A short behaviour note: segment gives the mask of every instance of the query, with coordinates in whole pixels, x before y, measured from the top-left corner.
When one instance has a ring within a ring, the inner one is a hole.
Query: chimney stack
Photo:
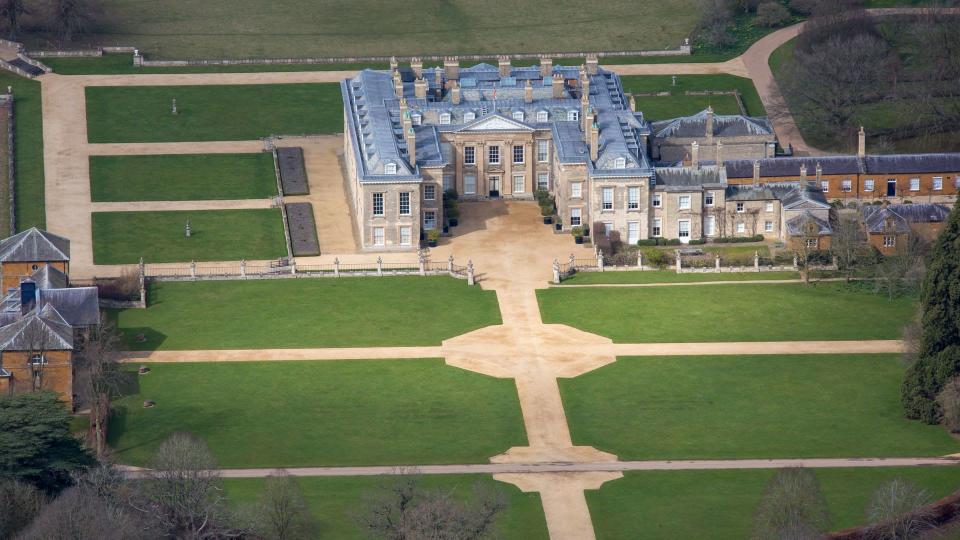
[[[403,98],[403,85],[401,77],[398,70],[393,70],[393,81],[395,94],[398,99]]]
[[[26,279],[20,283],[20,294],[21,314],[25,315],[34,309],[36,302],[37,286],[35,282],[29,279]]]
[[[588,54],[586,57],[586,71],[588,75],[594,75],[597,73],[598,65],[598,58],[596,54]]]
[[[524,103],[533,103],[533,89],[531,80],[528,79],[525,84],[524,89]]]
[[[460,104],[461,100],[461,89],[459,85],[456,81],[453,81],[450,89],[451,95],[451,102],[455,105]]]
[[[712,144],[714,135],[714,111],[710,105],[706,110],[705,130],[706,142],[708,144]]]
[[[540,59],[541,77],[545,79],[552,76],[553,70],[553,59],[541,56]]]
[[[807,181],[807,177],[808,171],[805,163],[802,163],[800,167],[800,179],[802,184],[806,182]]]
[[[416,167],[415,133],[413,128],[410,127],[405,130],[405,137],[409,160],[409,163],[414,170]]]
[[[630,94],[629,95],[629,107],[632,112],[636,112],[636,102],[635,97],[632,93]]]
[[[581,118],[582,125],[585,135],[589,135],[588,131],[594,123],[595,117],[591,108],[588,107],[586,111]]]
[[[437,88],[437,92],[442,94],[443,82],[443,71],[439,68],[434,69],[435,79],[435,85]]]
[[[391,72],[393,72],[397,71],[398,67],[398,63],[396,57],[392,56],[390,59],[390,68]]]
[[[565,91],[565,83],[562,74],[558,73],[554,73],[552,77],[552,97],[555,99],[560,99],[564,97]]]
[[[510,56],[502,55],[498,57],[498,61],[499,73],[500,77],[509,77],[511,72],[511,63]]]
[[[580,115],[581,127],[585,133],[589,125],[585,121],[586,116],[590,110],[589,100],[585,94],[581,98],[581,110]]]
[[[415,95],[416,98],[426,98],[427,88],[427,81],[422,78],[417,78],[414,83]]]
[[[722,154],[723,144],[720,140],[716,144],[716,163],[718,167],[723,167],[724,163]]]
[[[699,161],[699,144],[696,140],[691,143],[691,166],[694,168],[699,169],[700,166]]]
[[[422,60],[416,56],[411,59],[411,67],[415,77],[419,79],[423,76],[423,67]]]
[[[822,166],[820,162],[817,162],[816,167],[816,178],[818,182],[821,181],[822,177]]]
[[[865,158],[865,134],[864,127],[860,126],[858,134],[858,149],[857,154],[860,159]]]
[[[581,68],[580,77],[580,81],[581,91],[584,96],[589,96],[590,85],[590,81],[586,71]]]
[[[760,184],[760,164],[759,160],[754,160],[753,165],[753,183],[755,186]]]
[[[409,117],[407,100],[401,96],[399,99],[399,106],[400,116],[403,121]]]
[[[459,70],[460,70],[458,58],[454,56],[455,57],[445,57],[443,63],[445,75],[448,80],[459,80]]]
[[[593,119],[591,113],[591,122],[589,136],[589,148],[591,161],[596,162],[599,154],[599,131],[597,123]]]

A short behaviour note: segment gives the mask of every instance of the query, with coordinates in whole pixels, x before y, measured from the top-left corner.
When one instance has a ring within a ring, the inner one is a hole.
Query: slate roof
[[[698,191],[704,188],[719,188],[724,187],[726,183],[725,172],[723,168],[715,166],[702,166],[698,168],[688,167],[655,167],[655,189],[666,191]]]
[[[73,350],[73,330],[51,306],[47,305],[38,311],[34,311],[8,325],[0,327],[0,351],[61,350]]]
[[[750,117],[743,115],[716,115],[710,107],[694,115],[655,122],[652,125],[652,132],[658,138],[698,138],[707,136],[707,117],[713,114],[713,135],[721,137],[756,136],[764,136],[775,137],[772,127],[767,117]]]
[[[74,326],[92,326],[98,324],[100,320],[98,292],[97,287],[79,287],[75,288],[53,289],[38,289],[38,304],[54,308],[67,323]]]
[[[909,223],[932,223],[945,221],[951,210],[944,205],[934,204],[895,204],[897,205],[880,206],[868,205],[861,208],[861,212],[866,230],[870,233],[887,233],[891,232],[906,233],[910,231]]]
[[[795,209],[805,205],[817,208],[830,208],[821,190],[814,184],[808,181],[802,190],[799,180],[796,182],[774,182],[755,185],[751,184],[727,185],[725,192],[725,200],[731,201],[780,200],[785,209]]]
[[[0,241],[0,262],[66,261],[70,261],[70,243],[68,239],[41,230],[34,227]]]
[[[960,153],[931,153],[927,154],[911,154],[867,156],[864,158],[866,173],[870,174],[877,173],[901,174],[916,173],[953,173],[960,172]]]
[[[29,278],[34,281],[39,289],[53,289],[66,288],[68,284],[68,278],[66,274],[55,268],[49,265],[42,265]]]
[[[786,221],[786,227],[788,234],[795,236],[804,235],[806,234],[803,228],[808,222],[812,222],[816,224],[818,229],[818,234],[821,236],[832,234],[832,228],[827,221],[818,217],[807,210],[807,211]]]
[[[823,175],[859,174],[863,172],[863,166],[861,160],[856,156],[821,156],[817,157],[786,157],[766,158],[758,160],[744,159],[724,161],[728,178],[753,178],[754,161],[760,161],[760,177],[795,177],[799,178],[801,165],[806,165],[808,179],[814,178],[816,174],[817,164],[821,164]]]

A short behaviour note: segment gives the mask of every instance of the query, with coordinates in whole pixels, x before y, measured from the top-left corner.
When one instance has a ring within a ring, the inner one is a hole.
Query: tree
[[[169,536],[178,538],[205,539],[240,537],[242,532],[229,526],[221,480],[216,460],[204,441],[186,433],[174,433],[159,446],[152,461],[151,468],[143,482],[138,482],[137,491],[130,504]]]
[[[260,496],[258,507],[254,513],[257,522],[251,527],[256,533],[265,538],[284,540],[311,539],[316,537],[315,525],[297,481],[284,469],[277,474],[266,477],[264,489]]]
[[[30,483],[47,493],[55,493],[72,484],[71,474],[81,470],[93,463],[93,459],[69,431],[70,418],[65,405],[53,392],[41,392],[0,397],[0,478],[15,479]]]
[[[809,284],[810,280],[810,261],[811,255],[818,249],[820,234],[820,229],[818,224],[811,218],[807,217],[802,217],[800,223],[799,234],[793,237],[794,250],[799,262],[804,267],[803,274],[805,283]]]
[[[13,538],[18,532],[31,523],[42,508],[45,502],[45,496],[36,488],[29,484],[15,480],[0,480],[0,538]]]
[[[960,374],[960,199],[958,199],[943,229],[935,241],[927,267],[926,275],[921,288],[920,302],[922,331],[917,361],[907,370],[901,389],[901,399],[907,417],[934,423],[939,421],[940,411],[935,400],[945,383]]]
[[[31,14],[32,10],[27,6],[27,0],[0,0],[0,17],[4,21],[9,38],[14,39],[18,36],[21,26],[20,22],[23,16]]]
[[[126,510],[112,505],[90,488],[82,486],[75,486],[67,489],[47,506],[20,538],[24,540],[69,540],[78,539],[131,540],[153,538],[138,520]]]
[[[31,376],[31,390],[35,392],[41,391],[46,389],[45,377],[47,362],[46,354],[48,345],[54,337],[53,330],[35,313],[29,315],[34,320],[27,320],[21,334],[26,347],[26,356]]]
[[[720,48],[728,46],[735,42],[735,38],[731,32],[734,25],[733,6],[729,0],[700,0],[700,8],[701,16],[696,33],[700,40],[709,47]]]
[[[118,393],[122,379],[122,374],[118,367],[116,354],[119,341],[119,335],[113,322],[104,315],[101,315],[101,323],[87,333],[74,359],[75,375],[74,388],[80,398],[90,409],[90,422],[94,435],[94,449],[98,458],[103,459],[105,455],[105,439],[110,407],[111,396]]]
[[[867,246],[863,232],[859,222],[855,217],[838,212],[834,220],[830,251],[837,257],[838,262],[848,283],[851,279],[862,256]]]
[[[788,468],[778,470],[768,483],[755,516],[753,538],[759,540],[801,540],[821,538],[829,525],[829,511],[814,474],[809,470],[801,468]]]
[[[927,492],[900,478],[896,478],[882,486],[875,492],[867,510],[867,519],[871,524],[869,537],[879,540],[908,540],[916,538],[924,531],[931,529],[935,524],[932,513],[927,506],[931,501]]]
[[[86,30],[94,15],[93,8],[89,0],[51,0],[51,7],[50,20],[61,43],[69,42],[76,34]]]
[[[960,432],[960,377],[955,377],[944,385],[937,397],[937,402],[942,413],[944,424],[952,433]]]
[[[452,493],[440,490],[423,490],[419,485],[419,477],[414,474],[401,474],[395,482],[367,496],[368,511],[357,519],[362,529],[374,537],[389,540],[419,539],[454,540],[477,540],[488,538],[495,532],[493,528],[499,515],[508,505],[502,492],[475,485],[473,496],[469,502],[460,501]]]
[[[756,12],[757,12],[756,23],[763,26],[772,27],[781,25],[790,19],[790,14],[788,9],[780,2],[771,1],[758,5]]]

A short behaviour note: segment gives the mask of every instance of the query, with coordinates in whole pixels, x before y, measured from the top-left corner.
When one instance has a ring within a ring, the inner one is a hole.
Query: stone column
[[[536,149],[532,140],[528,140],[524,145],[525,167],[525,192],[532,195],[536,188],[536,178],[535,173],[536,157],[535,153]]]
[[[338,257],[334,260],[333,264],[334,276],[339,278],[340,276],[340,262]]]
[[[481,142],[476,144],[475,151],[475,156],[477,171],[476,193],[478,197],[482,194],[486,195],[490,191],[487,189],[486,172],[486,161],[487,157],[486,152],[486,144]]]
[[[380,277],[383,275],[382,270],[382,257],[378,256],[377,260],[376,261],[376,266],[377,276]]]
[[[557,259],[554,259],[552,264],[553,278],[553,284],[560,284],[561,280],[560,275],[560,265]]]
[[[602,250],[598,249],[596,253],[597,261],[597,265],[598,269],[602,272],[604,269],[604,261],[603,257]]]
[[[513,170],[512,166],[513,160],[513,149],[514,141],[510,140],[504,142],[505,147],[501,157],[504,172],[501,181],[501,196],[507,194],[513,194],[512,176]]]
[[[755,251],[754,256],[754,267],[755,271],[759,272],[759,255],[758,251]]]
[[[468,260],[466,271],[467,273],[467,281],[469,286],[475,285],[475,277],[474,268],[472,260]]]
[[[463,176],[464,172],[463,167],[463,157],[464,145],[462,141],[456,141],[454,144],[454,179],[454,189],[456,189],[457,193],[461,195],[464,193],[464,189]]]
[[[720,256],[718,252],[716,255],[715,253],[715,271],[719,273],[720,271],[721,273],[721,265]]]
[[[644,270],[643,263],[643,258],[642,260],[643,255],[642,251],[637,251],[637,266],[640,271]]]
[[[451,254],[448,258],[447,265],[448,273],[452,276],[453,274],[454,258]]]
[[[246,261],[241,259],[240,264],[240,272],[241,278],[245,279],[246,277]]]
[[[679,250],[675,250],[675,269],[677,274],[681,273],[681,257],[679,253]]]
[[[190,270],[191,278],[195,280],[197,276],[196,273],[196,263],[195,261],[191,261],[190,266]]]
[[[421,276],[425,276],[425,259],[422,253],[419,257],[419,273]]]

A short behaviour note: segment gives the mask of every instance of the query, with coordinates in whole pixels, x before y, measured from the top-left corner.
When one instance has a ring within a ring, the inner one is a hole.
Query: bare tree
[[[803,275],[805,283],[809,284],[810,280],[810,259],[812,254],[818,250],[820,233],[819,225],[812,219],[802,219],[800,226],[799,234],[793,237],[794,249],[799,261],[803,268]]]
[[[768,483],[755,516],[753,538],[757,540],[811,540],[822,537],[829,525],[829,513],[825,499],[820,491],[818,482],[811,471],[801,468],[788,468],[778,470]]]
[[[870,537],[879,540],[909,540],[915,538],[925,531],[931,529],[935,524],[932,513],[927,506],[931,501],[927,492],[901,478],[896,478],[882,486],[875,492],[867,510],[867,519],[871,524]]]
[[[707,45],[713,47],[727,47],[736,41],[731,31],[734,25],[733,6],[731,0],[700,0],[700,9],[701,17],[697,29],[697,36]]]
[[[45,497],[42,492],[30,484],[13,479],[0,480],[0,538],[12,538],[18,532],[31,523],[40,512],[45,502]]]
[[[146,479],[139,483],[137,492],[130,501],[131,506],[153,521],[170,536],[197,540],[239,537],[243,533],[228,526],[222,483],[215,458],[204,441],[186,433],[175,433],[159,446]]]
[[[928,250],[927,244],[919,237],[911,233],[904,235],[896,235],[895,230],[890,233],[896,236],[896,252],[884,258],[876,267],[876,275],[875,286],[878,291],[886,293],[890,299],[904,291],[917,290],[926,272],[926,262],[925,257]]]
[[[75,381],[74,388],[81,400],[90,407],[90,422],[94,437],[94,446],[97,457],[103,459],[106,452],[105,436],[109,414],[111,396],[119,392],[122,374],[118,367],[116,354],[119,341],[119,336],[114,323],[102,313],[101,323],[87,332],[75,358]]]
[[[61,43],[69,42],[76,34],[82,32],[87,28],[94,16],[94,10],[90,0],[51,0],[50,9],[50,21]]]
[[[757,15],[756,22],[757,24],[769,27],[773,27],[781,25],[790,19],[790,14],[788,9],[781,2],[769,1],[759,5],[756,10]]]
[[[948,430],[955,433],[960,432],[960,376],[947,382],[937,397],[937,402],[940,407],[943,418],[943,423]]]
[[[21,26],[22,17],[26,15],[30,15],[32,11],[27,4],[27,0],[0,0],[0,15],[6,26],[7,34],[10,39],[14,39],[18,36]]]
[[[254,514],[256,522],[251,528],[262,537],[279,540],[291,540],[316,538],[316,528],[298,483],[286,470],[281,470],[277,474],[266,477],[264,489],[260,497],[258,506]]]
[[[122,508],[114,506],[87,487],[70,487],[50,503],[46,507],[27,530],[19,537],[23,540],[52,540],[97,539],[109,540],[146,539],[152,537],[137,519]]]
[[[30,369],[31,379],[31,390],[37,392],[45,389],[45,378],[48,361],[47,356],[47,349],[54,336],[53,332],[36,314],[31,314],[27,317],[38,317],[34,320],[28,321],[21,335],[26,349],[26,360]]]
[[[393,484],[367,496],[367,513],[358,517],[359,525],[370,535],[388,540],[424,539],[447,540],[478,540],[492,537],[497,518],[507,506],[506,498],[501,491],[484,487],[475,487],[473,496],[469,502],[462,501],[449,492],[438,490],[425,490],[419,487],[419,477],[412,474],[402,474]]]
[[[841,212],[837,212],[834,219],[830,250],[837,258],[839,264],[848,282],[850,281],[867,246],[865,236],[858,220],[855,215],[848,215]]]

